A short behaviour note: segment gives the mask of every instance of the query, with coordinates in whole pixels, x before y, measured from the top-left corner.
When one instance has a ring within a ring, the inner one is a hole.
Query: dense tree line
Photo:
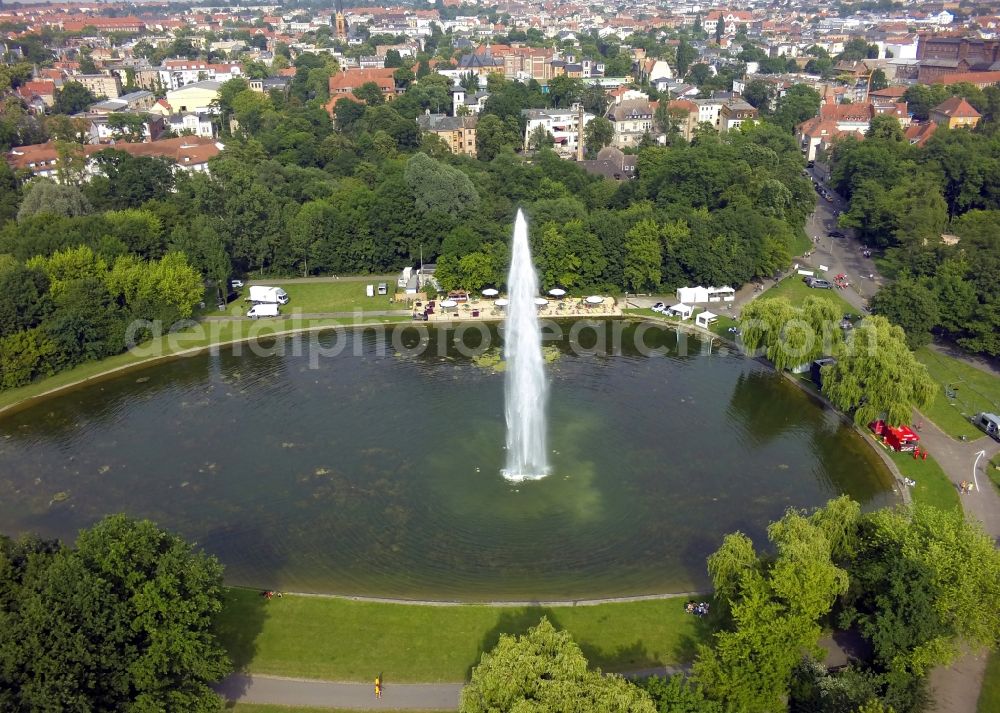
[[[995,121],[985,121],[977,130],[939,128],[922,148],[908,144],[895,117],[875,117],[864,141],[847,138],[836,145],[833,152],[832,181],[840,192],[850,198],[850,208],[841,218],[841,225],[854,228],[863,243],[885,251],[887,271],[898,279],[876,296],[872,306],[905,329],[911,347],[925,343],[935,331],[970,350],[995,355],[1000,354],[1000,138]],[[959,237],[958,243],[941,239],[947,233]],[[984,112],[992,111],[985,102],[980,104]]]
[[[221,699],[208,687],[231,670],[229,659],[212,632],[212,621],[222,606],[222,568],[217,561],[146,521],[133,521],[121,515],[111,516],[79,535],[75,547],[27,536],[16,541],[0,536],[0,708],[7,711],[221,711]]]
[[[963,645],[991,646],[1000,639],[1000,555],[980,526],[966,522],[960,509],[944,510],[928,507],[862,513],[858,504],[843,496],[810,514],[792,510],[768,528],[769,553],[761,553],[743,533],[730,534],[707,562],[716,592],[709,623],[715,631],[709,643],[701,644],[690,676],[678,674],[666,680],[655,677],[634,685],[586,669],[586,660],[566,632],[558,632],[545,620],[521,637],[503,636],[494,651],[484,654],[461,698],[462,713],[496,710],[567,711],[659,711],[663,713],[773,713],[784,710],[802,713],[918,713],[927,705],[926,676],[933,667],[952,662]],[[823,666],[820,639],[826,626],[849,631],[867,641],[871,653],[834,673]]]
[[[326,108],[330,63],[321,57],[302,55],[289,93],[258,94],[240,78],[224,83],[218,100],[227,149],[210,163],[211,174],[176,171],[166,162],[108,150],[94,157],[100,175],[88,180],[73,121],[48,122],[45,129],[58,132],[60,186],[0,170],[0,182],[9,187],[0,203],[0,280],[27,280],[33,290],[4,294],[2,313],[20,316],[0,326],[2,385],[7,388],[89,359],[122,351],[126,326],[136,319],[169,322],[188,317],[203,295],[199,281],[220,285],[233,273],[293,275],[385,272],[423,260],[438,261],[441,286],[474,289],[503,284],[512,218],[521,207],[531,220],[533,245],[545,288],[655,290],[691,283],[740,285],[785,267],[802,235],[804,221],[816,198],[801,173],[802,157],[790,134],[773,124],[748,125],[721,137],[706,129],[690,144],[678,140],[668,148],[646,145],[638,151],[639,180],[619,183],[596,177],[543,148],[529,158],[521,156],[525,108],[584,100],[603,112],[604,94],[573,79],[554,83],[546,97],[536,83],[522,84],[490,77],[491,98],[479,122],[478,159],[453,155],[434,135],[422,136],[415,117],[450,105],[447,78],[429,72],[389,104],[374,85],[355,91],[366,103],[340,99],[332,122]],[[83,266],[72,282],[53,277],[53,266],[72,259]],[[144,281],[138,287],[118,278],[122,273]]]

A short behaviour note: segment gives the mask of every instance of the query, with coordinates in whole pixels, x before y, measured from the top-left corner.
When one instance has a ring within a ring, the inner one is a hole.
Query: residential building
[[[28,105],[41,104],[40,108],[42,112],[54,105],[55,98],[56,86],[53,81],[45,80],[43,81],[29,81],[24,83],[17,88],[17,93]]]
[[[462,107],[466,108],[470,114],[477,115],[481,112],[485,105],[486,101],[490,95],[488,91],[479,91],[471,95],[468,94],[464,87],[458,85],[451,88],[452,102],[452,116],[458,116]]]
[[[481,54],[476,53],[463,55],[459,58],[458,67],[459,71],[463,74],[470,73],[480,76],[496,73],[505,74],[505,61],[503,57],[495,56],[488,50]]]
[[[636,155],[626,155],[618,148],[609,146],[601,149],[594,160],[579,161],[578,165],[589,173],[620,181],[636,178],[636,165],[637,159]]]
[[[674,125],[677,127],[682,137],[686,140],[691,141],[698,124],[699,107],[697,103],[688,99],[677,99],[669,102],[668,107],[668,112]]]
[[[929,111],[929,120],[940,126],[950,129],[961,128],[975,128],[981,118],[981,114],[975,109],[963,97],[953,96]]]
[[[191,113],[182,114],[173,114],[165,118],[165,125],[178,135],[188,135],[206,138],[215,138],[215,126],[212,120],[212,115],[204,113]]]
[[[148,110],[156,103],[156,97],[152,92],[142,90],[122,95],[115,99],[110,99],[93,104],[88,110],[92,113],[106,114],[132,111],[137,112]]]
[[[175,90],[187,85],[208,80],[226,81],[230,79],[242,76],[242,66],[237,63],[226,63],[214,64],[199,60],[175,59],[169,59],[164,61],[158,70],[159,80],[162,87],[167,90]]]
[[[755,121],[758,117],[758,110],[746,101],[742,100],[731,100],[724,103],[720,111],[719,128],[720,133],[724,133],[739,128],[745,121]]]
[[[912,124],[906,129],[904,134],[907,141],[913,146],[921,147],[927,142],[937,129],[938,125],[934,121],[929,121],[918,124]]]
[[[173,112],[211,112],[215,110],[213,104],[218,97],[222,82],[215,80],[206,80],[192,83],[166,93],[166,100]]]
[[[401,92],[396,89],[394,76],[395,68],[370,69],[350,68],[329,77],[329,89],[331,97],[341,94],[353,94],[355,90],[367,83],[372,82],[376,84],[386,101],[391,101]]]
[[[582,129],[588,123],[595,118],[593,114],[581,112],[578,106],[568,109],[524,109],[521,113],[527,120],[524,139],[527,148],[530,135],[540,126],[554,137],[554,150],[562,155],[567,156],[575,155],[580,147],[579,137],[582,133]]]
[[[554,76],[552,64],[554,54],[553,49],[524,47],[516,47],[509,53],[503,56],[503,66],[504,76],[509,79],[522,80],[534,79],[543,84]]]
[[[284,93],[288,91],[291,84],[292,78],[288,77],[269,77],[261,79],[248,79],[248,85],[250,89],[259,93],[267,94],[274,90]]]
[[[717,130],[720,128],[720,118],[724,101],[721,99],[711,98],[713,99],[697,99],[692,101],[698,106],[698,123],[707,123]]]
[[[613,104],[609,109],[607,115],[608,120],[612,122],[615,130],[613,145],[620,148],[632,147],[638,145],[645,135],[654,133],[653,119],[654,105],[647,99],[632,99]]]
[[[114,143],[121,139],[121,135],[109,125],[110,114],[100,114],[84,115],[80,118],[88,118],[91,124],[88,131],[91,143],[105,144]],[[142,132],[142,142],[155,141],[163,132],[165,124],[162,117],[151,115],[143,115]],[[124,114],[133,112],[120,112]]]
[[[145,143],[116,143],[113,148],[137,156],[159,157],[167,159],[175,163],[175,171],[208,172],[208,160],[219,154],[225,146],[210,139],[195,137],[180,137]],[[59,180],[58,169],[58,152],[53,141],[44,144],[16,147],[5,156],[12,168],[30,170],[34,175]],[[80,148],[88,158],[98,152],[109,148],[109,146],[89,144]],[[87,167],[89,175],[96,175],[98,171],[96,163],[88,160]]]
[[[444,114],[436,114],[426,113],[417,117],[416,121],[423,132],[436,134],[448,146],[452,153],[459,154],[464,154],[472,157],[476,157],[476,128],[478,121],[477,116],[448,116]]]
[[[110,99],[117,99],[121,93],[121,82],[117,75],[113,74],[79,74],[72,77],[72,81],[75,81],[81,84],[97,97],[102,97]]]

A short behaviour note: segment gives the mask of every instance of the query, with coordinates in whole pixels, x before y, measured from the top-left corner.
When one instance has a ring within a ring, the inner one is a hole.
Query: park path
[[[216,691],[228,701],[289,706],[343,708],[373,710],[385,709],[432,710],[457,710],[463,683],[406,684],[394,684],[390,681],[384,681],[382,699],[374,698],[374,675],[372,683],[339,682],[257,675],[234,674],[216,686]]]
[[[922,441],[955,486],[965,479],[978,481],[979,490],[961,496],[961,502],[967,518],[980,522],[996,543],[1000,544],[1000,495],[990,481],[986,471],[991,457],[1000,452],[1000,444],[985,436],[970,442],[956,441],[945,434],[929,420],[925,420],[920,436]],[[930,683],[935,713],[977,713],[979,692],[982,686],[989,652],[966,650],[958,660],[948,667],[939,667],[930,674]],[[986,453],[979,461],[978,468],[973,470],[977,454],[980,450]]]

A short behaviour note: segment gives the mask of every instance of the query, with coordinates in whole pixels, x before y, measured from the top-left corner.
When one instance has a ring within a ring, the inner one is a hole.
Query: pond
[[[290,591],[433,599],[570,599],[689,591],[707,586],[705,559],[730,531],[741,530],[762,543],[766,525],[790,507],[812,507],[845,492],[871,509],[894,501],[890,475],[876,453],[832,412],[769,369],[724,347],[667,328],[620,322],[561,324],[561,335],[549,334],[551,475],[537,482],[508,483],[499,473],[504,463],[503,375],[465,355],[485,339],[499,344],[495,327],[482,333],[406,327],[302,335],[170,361],[63,393],[0,419],[0,529],[11,536],[27,532],[73,540],[76,531],[115,511],[152,519],[221,558],[229,583]]]

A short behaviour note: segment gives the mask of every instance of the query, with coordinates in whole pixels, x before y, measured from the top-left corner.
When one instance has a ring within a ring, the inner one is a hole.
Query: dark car
[[[841,239],[846,238],[846,234],[838,230],[834,230],[829,233],[830,237],[835,238]]]

